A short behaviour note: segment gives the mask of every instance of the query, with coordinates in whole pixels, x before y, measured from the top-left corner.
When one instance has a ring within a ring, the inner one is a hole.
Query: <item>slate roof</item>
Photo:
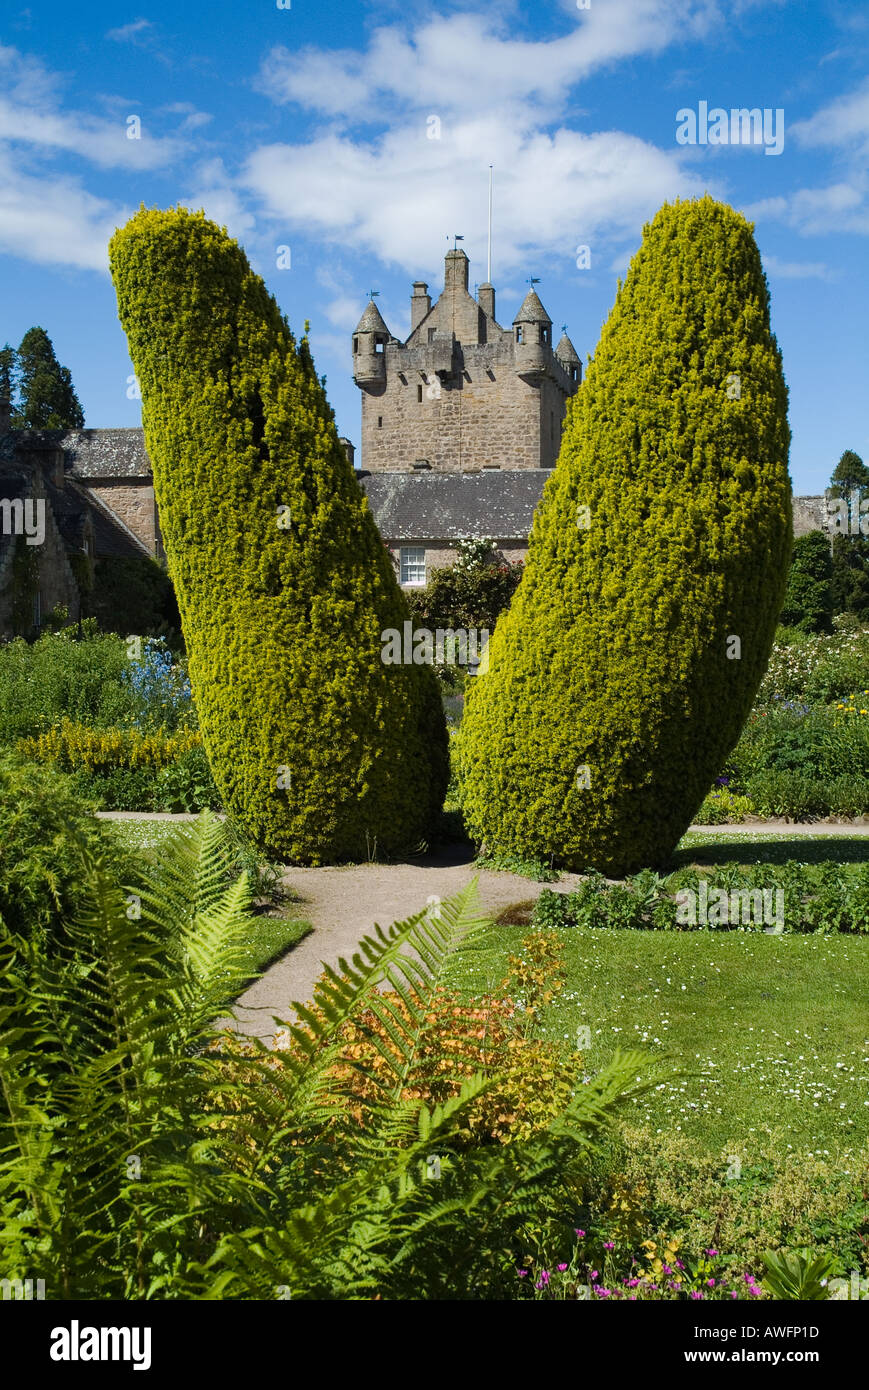
[[[62,446],[66,455],[66,462],[74,477],[85,479],[92,477],[112,478],[151,477],[151,464],[145,449],[143,430],[139,427],[38,432]]]
[[[533,286],[528,292],[513,321],[514,325],[529,322],[542,322],[548,324],[552,322]]]
[[[497,540],[526,540],[530,531],[533,514],[550,469],[493,470],[466,473],[400,472],[361,474],[359,478],[382,536],[389,541],[453,540],[488,537]]]
[[[368,331],[380,332],[389,336],[389,330],[379,310],[374,301],[370,299],[362,315],[355,331],[357,333]]]

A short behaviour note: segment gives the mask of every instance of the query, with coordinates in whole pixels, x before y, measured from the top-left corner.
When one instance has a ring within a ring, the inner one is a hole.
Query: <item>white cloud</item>
[[[230,234],[241,242],[254,228],[254,218],[244,207],[227,174],[223,161],[219,157],[202,162],[195,171],[193,191],[189,197],[184,197],[180,201],[193,210],[203,209],[207,217],[219,225],[226,227]]]
[[[13,49],[0,47],[0,65],[8,92],[0,98],[0,140],[35,147],[45,153],[70,152],[104,168],[152,169],[166,165],[182,151],[183,145],[177,138],[152,135],[146,119],[141,122],[141,139],[128,139],[127,115],[140,115],[134,104],[128,112],[113,118],[101,118],[61,109],[57,94],[57,80],[38,61],[22,55]]]
[[[844,180],[819,188],[798,190],[792,194],[762,200],[743,209],[745,216],[754,221],[779,220],[804,235],[819,235],[835,232],[851,232],[861,234],[869,233],[869,206],[867,200],[869,179],[857,177],[851,182]]]
[[[551,133],[524,130],[497,116],[443,125],[441,140],[427,140],[424,121],[392,130],[375,143],[360,144],[333,132],[304,145],[275,144],[259,148],[250,158],[241,178],[261,201],[267,214],[287,227],[344,244],[415,273],[439,274],[448,236],[460,232],[476,269],[485,264],[488,164],[495,165],[494,262],[498,276],[533,264],[535,256],[563,256],[570,271],[577,243],[593,245],[596,239],[635,237],[638,226],[667,198],[702,193],[705,186],[677,157],[631,135],[611,131],[587,135],[564,129]]]
[[[516,122],[520,107],[553,111],[562,105],[569,88],[591,73],[621,58],[660,51],[671,43],[707,35],[721,17],[714,0],[608,0],[583,11],[573,10],[568,33],[558,38],[535,41],[508,37],[504,13],[470,13],[435,18],[421,23],[410,36],[399,24],[376,29],[366,51],[275,47],[262,64],[259,86],[278,102],[295,102],[312,111],[381,122],[397,104],[402,110],[429,110],[433,113],[508,111]]]
[[[153,24],[144,18],[140,18],[123,26],[108,31],[104,37],[108,40],[119,42],[135,42],[153,28]]]
[[[115,229],[126,221],[131,213],[89,193],[71,177],[33,177],[17,169],[7,154],[0,154],[0,251],[42,264],[70,265],[77,268],[103,271],[107,270],[107,243]]]
[[[869,77],[860,88],[836,99],[807,119],[791,126],[791,132],[806,147],[836,146],[846,151],[853,149],[867,153],[869,149]]]
[[[828,281],[836,278],[834,273],[824,262],[801,262],[783,261],[773,255],[767,255],[763,257],[764,268],[771,277],[783,279],[817,279]]]

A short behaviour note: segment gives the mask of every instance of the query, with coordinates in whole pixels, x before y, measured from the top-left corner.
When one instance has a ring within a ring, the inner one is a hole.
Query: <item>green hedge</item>
[[[260,848],[277,857],[314,863],[406,851],[429,835],[447,783],[446,731],[435,678],[428,666],[383,664],[380,634],[400,627],[410,615],[367,505],[342,446],[305,337],[299,343],[238,245],[199,212],[141,210],[111,241],[110,258],[121,318],[142,392],[144,428],[169,564],[190,660],[190,676],[206,749],[222,799]]]
[[[644,233],[581,389],[570,403],[559,460],[535,515],[524,579],[489,644],[488,671],[473,682],[460,732],[464,813],[470,832],[492,851],[598,868],[615,875],[662,860],[672,851],[740,735],[768,660],[786,582],[791,542],[787,399],[778,347],[770,330],[768,289],[749,223],[732,209],[708,198],[664,206]],[[741,659],[728,659],[729,638],[741,641]]]
[[[775,866],[766,863],[748,867],[730,863],[708,870],[681,869],[665,879],[646,870],[623,883],[610,883],[593,871],[573,893],[560,893],[544,888],[533,909],[532,926],[536,928],[577,927],[652,930],[762,930],[776,926],[785,932],[869,933],[869,863],[850,874],[835,861],[824,861],[811,868],[794,860]],[[732,897],[752,892],[769,894],[768,902]],[[693,895],[694,921],[689,921],[691,901],[686,895]]]

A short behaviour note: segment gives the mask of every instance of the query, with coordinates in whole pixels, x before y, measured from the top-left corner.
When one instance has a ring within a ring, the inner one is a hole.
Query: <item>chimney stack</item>
[[[495,290],[493,285],[487,282],[478,286],[478,303],[488,318],[495,321]]]
[[[419,323],[424,319],[431,309],[431,299],[428,293],[428,286],[426,282],[417,281],[413,283],[413,292],[411,298],[411,331],[415,330]]]

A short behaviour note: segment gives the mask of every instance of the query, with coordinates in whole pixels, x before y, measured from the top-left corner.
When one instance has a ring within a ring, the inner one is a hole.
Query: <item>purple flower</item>
[[[693,1300],[703,1300],[703,1295],[701,1291],[695,1291],[690,1292],[690,1298]]]
[[[718,1251],[713,1248],[709,1248],[704,1252],[707,1256],[714,1257],[718,1256]]]
[[[675,1262],[676,1267],[681,1270],[684,1270],[685,1266],[684,1266],[683,1262],[677,1259]]]
[[[715,1287],[716,1282],[714,1278],[710,1278],[705,1281],[708,1287]]]
[[[575,1233],[578,1239],[584,1238],[586,1234],[585,1230],[575,1228]]]
[[[565,1271],[569,1266],[565,1263],[561,1263],[557,1265],[557,1271],[561,1272]]]
[[[609,1242],[604,1242],[604,1248],[608,1250],[613,1250],[615,1247],[615,1243],[611,1241],[607,1241]]]
[[[518,1277],[525,1277],[528,1275],[529,1271],[525,1269],[518,1269]]]

